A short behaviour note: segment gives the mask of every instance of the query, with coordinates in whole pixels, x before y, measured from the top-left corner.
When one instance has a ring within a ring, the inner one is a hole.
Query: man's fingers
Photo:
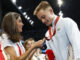
[[[44,41],[47,39],[45,38],[41,39]]]

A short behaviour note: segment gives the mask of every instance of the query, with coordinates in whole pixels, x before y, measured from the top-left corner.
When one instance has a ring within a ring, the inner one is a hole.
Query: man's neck
[[[56,19],[57,15],[54,15],[53,17],[52,24],[53,26]]]
[[[55,16],[57,15],[53,14],[52,22],[54,19],[55,21]]]

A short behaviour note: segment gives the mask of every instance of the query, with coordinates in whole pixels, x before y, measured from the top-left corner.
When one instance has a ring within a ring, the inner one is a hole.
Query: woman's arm
[[[10,60],[25,60],[26,57],[27,59],[27,57],[34,48],[42,47],[42,46],[44,42],[45,41],[41,40],[39,41],[34,43],[32,47],[31,45],[31,49],[30,47],[25,53],[18,57],[17,56],[15,51],[14,48],[9,46],[5,48],[5,50],[10,56]]]
[[[34,54],[37,50],[38,49],[34,49],[27,58],[30,60],[32,60],[32,58]]]

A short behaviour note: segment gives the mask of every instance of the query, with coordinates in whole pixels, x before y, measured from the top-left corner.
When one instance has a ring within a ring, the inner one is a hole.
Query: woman
[[[23,24],[21,19],[20,14],[14,12],[10,12],[6,14],[3,19],[2,26],[2,34],[0,40],[1,38],[1,42],[2,46],[1,44],[3,50],[5,50],[8,55],[9,53],[10,59],[11,60],[25,60],[26,57],[27,59],[27,57],[33,49],[40,47],[41,47],[44,41],[41,40],[35,43],[32,47],[27,50],[29,51],[25,51],[24,48],[20,42],[21,38],[21,35],[20,34],[22,31]],[[17,45],[17,43],[18,43],[18,44]]]

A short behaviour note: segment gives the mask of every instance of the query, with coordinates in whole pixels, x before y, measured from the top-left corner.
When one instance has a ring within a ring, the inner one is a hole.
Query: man
[[[42,1],[37,7],[34,12],[34,16],[35,14],[39,19],[39,20],[43,21],[41,22],[47,25],[45,26],[49,26],[49,30],[47,32],[45,36],[47,38],[46,43],[49,50],[49,48],[52,49],[54,51],[55,57],[56,60],[69,60],[69,57],[72,58],[70,60],[72,59],[75,60],[79,60],[80,58],[80,46],[79,48],[80,44],[80,39],[79,30],[77,24],[70,18],[62,18],[56,15],[55,14],[52,8],[48,2],[46,1]],[[71,47],[73,52],[71,53],[70,51],[71,49]],[[70,53],[72,56],[70,57]],[[47,41],[48,40],[50,41]]]

